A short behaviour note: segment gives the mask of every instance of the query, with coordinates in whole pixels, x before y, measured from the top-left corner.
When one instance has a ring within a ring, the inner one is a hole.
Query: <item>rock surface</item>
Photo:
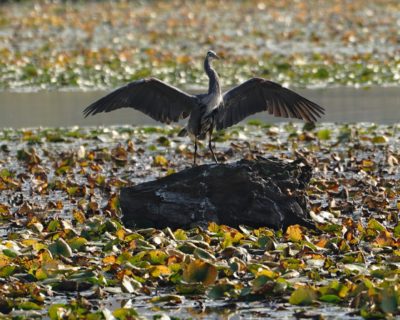
[[[276,229],[285,228],[290,225],[297,224],[309,227],[315,227],[307,211],[307,198],[305,190],[312,174],[312,168],[301,159],[291,162],[284,161],[274,158],[268,159],[260,158],[256,160],[242,160],[234,163],[224,164],[211,164],[190,168],[163,178],[122,189],[120,195],[120,200],[123,216],[122,220],[127,227],[137,228],[150,227],[162,228],[167,227],[174,228],[188,228],[198,225],[204,225],[210,221],[235,227],[242,224],[254,227],[268,227]]]

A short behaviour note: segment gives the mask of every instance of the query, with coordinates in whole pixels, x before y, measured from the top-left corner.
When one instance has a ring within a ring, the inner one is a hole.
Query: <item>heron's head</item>
[[[206,57],[209,59],[219,59],[218,55],[213,51],[211,50],[210,49],[207,53]]]

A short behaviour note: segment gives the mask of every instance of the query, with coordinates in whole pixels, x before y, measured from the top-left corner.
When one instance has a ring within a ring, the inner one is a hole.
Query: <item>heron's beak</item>
[[[220,58],[219,56],[215,54],[214,58],[215,57],[218,61]]]

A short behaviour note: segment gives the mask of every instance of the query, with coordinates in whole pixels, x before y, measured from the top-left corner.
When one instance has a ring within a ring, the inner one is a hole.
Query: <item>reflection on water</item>
[[[132,109],[121,109],[105,114],[99,114],[85,119],[82,115],[82,110],[93,101],[104,95],[106,91],[93,91],[89,92],[73,91],[45,91],[33,93],[10,92],[0,92],[0,108],[1,112],[0,123],[0,128],[9,127],[15,128],[45,126],[55,127],[59,126],[128,124],[139,125],[155,124],[156,122],[142,113]],[[344,88],[314,89],[296,90],[301,94],[314,101],[326,107],[326,113],[322,121],[331,122],[373,122],[387,124],[400,122],[400,88],[396,87],[381,88],[381,87],[366,89]],[[253,117],[268,122],[288,121],[287,120],[270,117],[267,113],[260,113]]]

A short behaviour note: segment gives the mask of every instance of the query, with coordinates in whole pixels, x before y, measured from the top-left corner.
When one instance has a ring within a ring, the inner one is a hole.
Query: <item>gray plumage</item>
[[[232,126],[252,114],[263,111],[267,111],[274,116],[301,119],[307,122],[314,122],[325,112],[321,106],[278,84],[261,78],[253,78],[223,93],[222,94],[218,75],[211,65],[211,59],[219,59],[215,52],[208,50],[204,63],[204,69],[209,78],[209,88],[206,94],[193,95],[186,93],[155,78],[148,78],[132,82],[114,91],[90,105],[83,112],[85,117],[101,112],[109,112],[119,108],[130,107],[141,111],[156,120],[165,123],[176,122],[189,116],[188,125],[181,131],[180,136],[188,133],[194,136],[195,144],[194,163],[196,163],[197,149],[197,139],[205,139],[209,133],[209,148],[215,161],[217,161],[211,145],[211,138],[214,128],[220,130]]]

